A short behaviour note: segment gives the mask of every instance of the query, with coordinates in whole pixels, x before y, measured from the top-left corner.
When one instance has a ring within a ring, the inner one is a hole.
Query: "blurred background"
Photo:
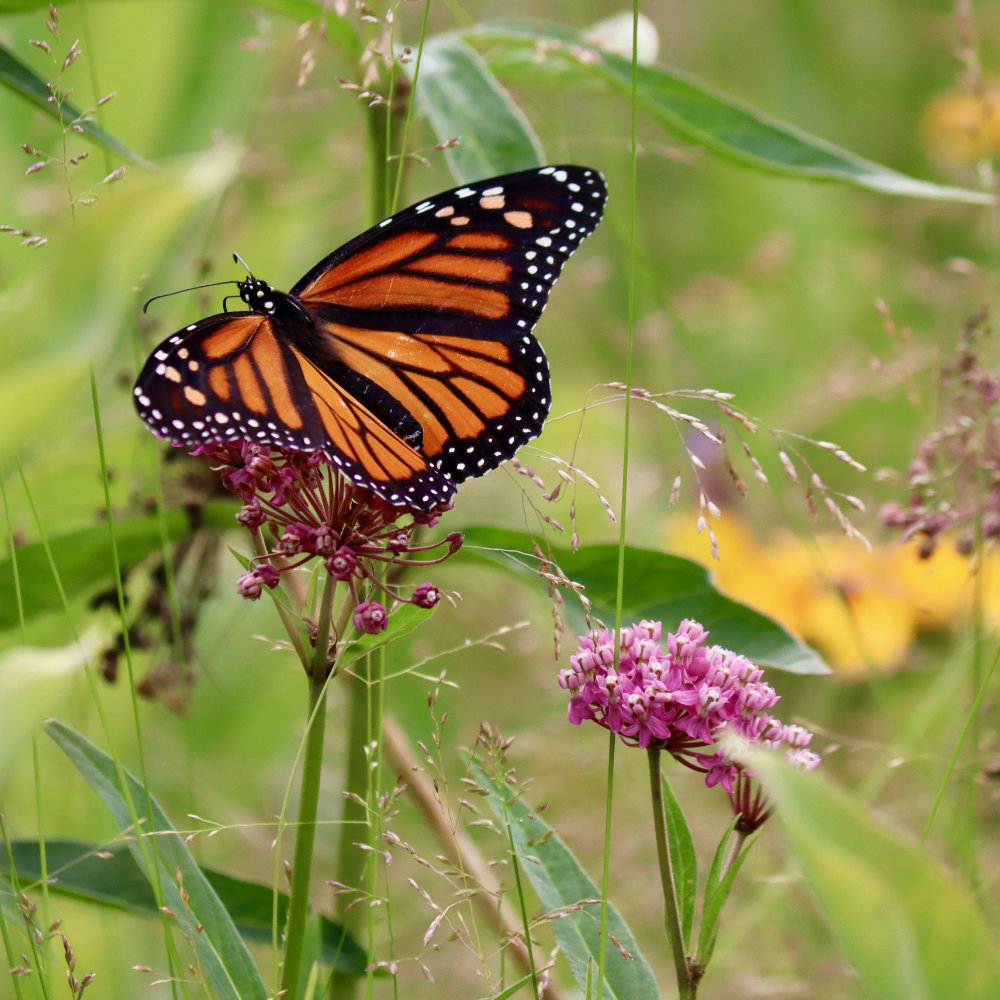
[[[969,564],[947,543],[929,564],[908,553],[877,523],[880,504],[909,495],[880,469],[906,470],[914,444],[936,425],[940,360],[953,352],[958,331],[988,308],[996,291],[997,212],[984,206],[878,195],[852,187],[765,175],[687,143],[639,113],[633,359],[636,384],[654,393],[710,387],[728,393],[762,428],[749,442],[772,485],[758,485],[737,444],[732,455],[751,491],[742,499],[719,456],[707,456],[702,484],[719,507],[720,583],[814,642],[835,671],[829,678],[777,676],[782,718],[811,726],[830,770],[903,828],[919,827],[960,721],[961,664],[968,649]],[[219,288],[140,306],[151,294],[243,275],[230,256],[236,249],[257,275],[286,290],[316,261],[375,221],[368,217],[368,104],[342,81],[364,86],[364,69],[345,56],[330,12],[325,36],[310,4],[277,1],[268,5],[144,2],[60,6],[57,43],[34,4],[0,2],[0,43],[52,82],[73,39],[83,51],[59,83],[79,109],[113,91],[98,124],[143,161],[138,164],[72,133],[8,90],[0,94],[0,223],[47,241],[24,247],[18,234],[0,233],[0,454],[7,532],[16,544],[94,527],[106,516],[89,375],[94,374],[115,515],[142,513],[161,489],[169,507],[204,501],[208,487],[198,465],[154,442],[128,402],[138,364],[163,336],[220,308]],[[942,184],[991,189],[1000,127],[990,97],[1000,38],[998,5],[892,0],[851,6],[758,1],[697,4],[661,0],[641,5],[660,61],[792,125],[901,172]],[[200,859],[242,876],[269,881],[273,826],[302,731],[305,691],[268,602],[242,603],[232,588],[247,541],[237,534],[195,541],[179,578],[193,609],[183,649],[152,633],[136,661],[149,785],[179,828],[224,830],[191,842]],[[553,616],[543,587],[520,584],[459,554],[432,577],[462,597],[391,652],[387,706],[414,740],[431,738],[427,692],[440,688],[444,778],[456,782],[483,719],[516,738],[511,761],[595,879],[600,867],[605,741],[598,732],[568,727],[553,654]],[[584,163],[604,170],[611,191],[605,221],[568,266],[537,329],[553,370],[553,422],[519,457],[555,484],[545,451],[573,460],[619,508],[624,408],[598,387],[625,378],[629,266],[631,105],[593,86],[557,88],[504,78],[551,160]],[[84,784],[37,730],[37,721],[54,715],[101,742],[94,704],[73,639],[89,650],[96,690],[128,764],[136,753],[123,663],[110,684],[116,615],[89,590],[20,627],[10,609],[0,639],[0,801],[13,835],[112,839],[116,831]],[[855,997],[858,988],[781,845],[780,831],[768,829],[743,871],[702,996]],[[697,493],[684,447],[701,447],[660,411],[638,404],[632,414],[628,540],[712,562],[707,537],[696,533]],[[644,762],[621,752],[613,895],[665,985],[670,974],[650,853]],[[80,963],[98,971],[104,996],[124,995],[143,981],[130,965],[163,966],[157,929],[136,919],[58,901]],[[453,941],[435,955],[420,944],[431,913],[399,892],[394,922],[408,995],[481,996],[477,957]],[[874,548],[845,537],[828,513],[812,518],[804,491],[783,473],[772,427],[843,447],[867,472],[798,442],[827,486],[865,501],[849,515]],[[522,492],[544,507],[528,480],[502,469],[464,486],[443,531],[474,523],[536,527]],[[416,118],[402,199],[406,203],[454,185],[434,134]],[[729,820],[726,801],[680,773],[676,791],[706,852]],[[504,18],[543,18],[581,29],[619,12],[608,2],[509,1]],[[585,544],[618,539],[598,497],[582,485],[575,497],[577,531]],[[496,4],[436,2],[429,6],[429,34],[497,17]],[[394,6],[396,45],[418,46],[423,5]],[[332,858],[339,798],[337,740],[331,740],[325,804]],[[156,573],[146,565],[128,579],[134,609],[157,594]],[[945,813],[934,833],[945,857],[960,856],[968,845]],[[404,798],[399,835],[434,850]],[[674,399],[670,404],[717,426],[715,409]],[[523,622],[501,642],[438,655]],[[24,173],[33,160],[88,156],[86,161]],[[420,955],[438,981],[428,986],[405,958]],[[996,792],[986,786],[983,815],[996,817]],[[569,496],[548,512],[569,525]],[[982,338],[983,366],[991,366],[995,344]],[[678,504],[668,503],[677,473],[684,479]],[[370,38],[379,26],[345,15]],[[49,39],[54,62],[29,40]]]

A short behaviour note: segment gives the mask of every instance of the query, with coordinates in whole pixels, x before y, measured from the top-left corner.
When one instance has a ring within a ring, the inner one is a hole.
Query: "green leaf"
[[[67,125],[80,117],[82,113],[68,101],[63,102],[61,108],[49,100],[50,92],[44,80],[14,54],[7,46],[0,42],[0,83],[35,105],[40,110]],[[114,153],[138,165],[152,167],[151,163],[132,151],[91,121],[79,121],[81,132]]]
[[[407,603],[394,608],[389,615],[386,631],[375,634],[366,634],[349,642],[343,652],[340,662],[341,668],[367,655],[376,649],[393,641],[411,632],[424,622],[433,614],[434,608],[423,608]]]
[[[106,524],[71,531],[47,539],[64,588],[68,594],[79,595],[95,594],[113,587],[109,532]],[[25,619],[58,609],[61,605],[43,543],[37,542],[18,547],[16,554],[16,569],[20,583]],[[161,547],[160,527],[156,514],[116,519],[114,529],[121,565],[125,570]],[[19,625],[14,576],[15,568],[13,560],[0,560],[0,630]],[[218,501],[205,504],[200,525],[227,528],[235,526],[232,504]],[[171,540],[185,536],[191,531],[187,515],[178,509],[164,513],[165,535]]]
[[[637,70],[637,105],[666,128],[737,163],[771,173],[800,179],[841,182],[884,194],[987,204],[996,203],[990,194],[919,180],[864,158],[769,115],[720,92],[690,75],[660,66],[640,65]],[[544,59],[553,60],[556,70],[547,77],[552,83],[597,82],[631,101],[633,68],[630,59],[589,47],[580,34],[565,27],[532,23],[499,23],[479,25],[464,33],[467,39],[503,43],[501,47],[520,51],[521,59],[533,58],[540,42],[550,42]],[[584,61],[578,57],[581,48],[593,57]]]
[[[703,968],[707,966],[714,950],[718,935],[722,910],[737,876],[756,837],[748,839],[728,870],[722,875],[722,868],[736,823],[735,817],[732,823],[723,836],[716,850],[706,888],[696,961]]]
[[[164,904],[176,914],[176,923],[196,953],[199,964],[208,982],[221,1000],[264,1000],[267,992],[249,953],[222,901],[158,805],[135,778],[125,772],[126,795],[119,783],[118,772],[112,759],[79,734],[58,721],[51,721],[44,727],[107,807],[122,833],[130,835],[126,844],[137,864],[145,864],[139,841],[134,837],[129,802],[148,807],[148,813],[142,829],[146,850],[157,870],[145,873],[161,886]]]
[[[817,772],[804,773],[789,766],[772,754],[761,751],[749,753],[748,764],[763,782],[777,807],[776,813],[801,866],[849,960],[859,974],[862,993],[880,1000],[951,997],[967,1000],[993,1000],[1000,995],[1000,952],[975,898],[966,887],[958,884],[934,858],[894,831],[869,817],[862,805]]]
[[[440,35],[424,43],[419,70],[417,99],[440,143],[459,138],[459,145],[446,149],[445,156],[456,179],[465,182],[542,165],[543,157],[540,143],[520,110],[477,53],[456,35]]]
[[[665,776],[661,773],[666,828],[671,864],[681,917],[682,934],[685,952],[689,951],[697,893],[697,857],[691,832],[681,809]]]
[[[567,914],[550,922],[551,929],[569,964],[580,990],[585,990],[589,971],[595,979],[601,943],[599,934],[600,902],[579,905],[582,900],[599,900],[600,891],[562,841],[530,808],[521,798],[515,798],[510,788],[495,782],[474,764],[471,777],[484,789],[489,806],[502,823],[509,818],[515,851],[522,868],[546,912]],[[616,909],[608,904],[607,931],[632,958],[626,959],[616,946],[608,944],[605,955],[605,998],[612,1000],[658,1000],[659,994],[655,978],[628,927]]]
[[[644,618],[662,621],[666,629],[675,628],[683,618],[694,618],[710,630],[712,641],[742,654],[759,664],[802,674],[825,674],[831,671],[818,654],[766,616],[721,594],[711,583],[707,569],[692,561],[657,551],[626,546],[623,621],[626,625]],[[618,547],[612,544],[583,546],[574,554],[568,549],[552,548],[552,556],[569,579],[583,585],[595,615],[610,626],[614,622],[617,585]],[[462,552],[538,581],[532,538],[524,533],[485,526],[473,526],[463,530],[465,541]],[[586,626],[582,616],[571,601],[567,606],[572,623],[581,633]]]
[[[125,844],[101,845],[77,841],[56,839],[45,842],[50,892],[156,919],[158,914],[154,895],[145,876]],[[273,892],[272,887],[236,878],[208,867],[201,870],[215,891],[244,939],[271,943]],[[345,974],[361,976],[368,961],[364,949],[339,926],[324,916],[320,916],[320,945],[323,960]],[[17,840],[11,844],[17,877],[21,883],[38,882],[41,877],[39,842],[32,840]],[[278,893],[278,922],[283,927],[288,903],[287,893]]]

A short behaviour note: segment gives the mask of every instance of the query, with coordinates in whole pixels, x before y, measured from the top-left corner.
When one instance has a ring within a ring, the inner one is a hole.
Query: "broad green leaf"
[[[115,586],[111,574],[110,538],[107,525],[98,525],[69,532],[47,539],[63,586],[68,594],[85,595],[97,593]],[[61,603],[43,544],[36,542],[19,547],[16,552],[16,567],[26,619],[61,608]],[[155,514],[116,519],[114,529],[122,569],[132,566],[161,547],[160,525]],[[18,626],[18,610],[15,596],[14,563],[8,559],[0,561],[0,630]],[[235,527],[233,504],[217,501],[205,505],[201,524],[222,528]],[[164,514],[166,536],[172,540],[191,533],[187,515],[178,509]]]
[[[69,102],[63,102],[61,110],[57,105],[49,100],[50,94],[45,81],[26,64],[21,61],[8,47],[0,42],[0,83],[35,105],[38,109],[68,125],[80,117],[82,112]],[[79,125],[82,132],[112,152],[138,165],[151,166],[149,162],[132,151],[91,121],[80,121]]]
[[[661,785],[663,794],[666,828],[672,869],[681,918],[682,933],[685,951],[689,951],[697,893],[697,857],[692,836],[682,810],[665,776],[661,773]]]
[[[695,618],[711,631],[711,641],[741,653],[758,664],[804,674],[823,674],[831,671],[818,654],[766,616],[721,594],[712,584],[707,570],[696,562],[654,550],[626,547],[623,616],[624,625],[644,619],[663,621],[665,630],[675,628],[683,618]],[[551,549],[553,558],[570,580],[583,584],[594,614],[610,626],[614,622],[617,584],[618,548],[614,544],[584,546],[575,553],[563,548]],[[532,538],[524,533],[475,525],[462,531],[466,539],[461,552],[509,569],[523,576],[537,580]],[[571,621],[580,632],[586,625],[574,602],[566,602]]]
[[[456,35],[442,35],[429,39],[424,45],[419,69],[417,99],[438,140],[442,142],[457,138],[459,143],[444,152],[456,180],[465,182],[542,165],[543,157],[540,144],[522,113],[476,52]]]
[[[666,128],[729,159],[763,171],[801,179],[831,181],[849,184],[884,194],[988,204],[996,202],[992,195],[917,179],[864,158],[724,94],[688,74],[658,65],[637,67],[637,100],[640,107]],[[582,80],[608,88],[630,101],[632,92],[632,67],[630,59],[587,46],[579,32],[557,25],[531,23],[481,24],[462,33],[467,40],[488,42],[507,49],[518,50],[524,63],[534,58],[540,44],[548,42],[543,60],[552,62],[547,78],[551,85],[578,83]]]
[[[862,993],[880,1000],[906,1000],[954,997],[964,1000],[993,1000],[1000,995],[1000,951],[974,896],[925,851],[868,815],[858,801],[836,787],[820,772],[802,773],[766,752],[752,752],[748,761],[777,805],[776,812],[810,886],[817,897],[847,957],[859,975]]]
[[[148,879],[156,878],[162,888],[164,904],[176,914],[177,926],[197,954],[199,964],[208,982],[221,1000],[264,1000],[267,992],[249,953],[222,901],[158,805],[135,778],[126,773],[127,799],[119,783],[118,773],[111,758],[76,732],[58,721],[45,724],[46,730],[105,804],[123,834],[129,834],[127,845],[138,865],[144,865],[143,854],[134,833],[128,806],[129,800],[143,812],[147,802],[149,811],[142,828],[146,849],[156,868],[156,872],[146,872]]]
[[[158,914],[154,895],[145,876],[125,844],[102,845],[70,840],[46,840],[45,845],[50,892],[156,919]],[[273,891],[271,887],[233,877],[209,868],[203,868],[202,872],[215,891],[244,939],[270,944],[272,934]],[[349,975],[362,975],[368,960],[364,949],[339,926],[324,916],[319,917],[322,960]],[[39,843],[32,840],[13,841],[11,847],[18,879],[23,884],[40,881],[41,876]],[[284,925],[288,902],[287,893],[278,893],[278,925]]]
[[[502,823],[509,817],[514,847],[523,872],[528,878],[546,912],[567,914],[550,922],[553,934],[566,957],[581,991],[585,989],[589,972],[595,979],[600,948],[600,891],[559,837],[510,789],[493,781],[477,766],[472,767],[472,778],[484,789],[489,806]],[[640,951],[628,927],[616,909],[609,904],[607,931],[632,958],[626,959],[610,941],[605,951],[605,987],[603,995],[609,1000],[658,1000],[659,993],[653,973]],[[581,900],[599,900],[580,907]]]

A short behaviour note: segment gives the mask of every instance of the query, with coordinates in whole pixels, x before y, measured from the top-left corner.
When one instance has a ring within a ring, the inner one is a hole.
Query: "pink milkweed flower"
[[[818,765],[820,757],[807,748],[813,734],[800,725],[785,725],[768,713],[780,696],[763,678],[764,671],[743,656],[719,646],[707,646],[708,632],[699,622],[685,618],[675,632],[664,633],[661,623],[645,621],[622,629],[620,636],[604,628],[580,637],[578,649],[558,675],[558,684],[569,693],[568,720],[577,725],[588,719],[617,734],[631,747],[664,749],[685,766],[704,774],[707,787],[722,786],[743,824],[758,825],[771,814],[766,798],[747,787],[752,776],[723,750],[719,742],[725,732],[735,732],[749,742],[772,748],[786,747],[786,758],[809,771]]]

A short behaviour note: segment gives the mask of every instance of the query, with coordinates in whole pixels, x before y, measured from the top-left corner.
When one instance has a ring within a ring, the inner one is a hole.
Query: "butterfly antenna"
[[[236,251],[233,254],[234,261],[242,265],[246,270],[250,278],[254,277],[253,273],[249,267],[240,255]]]
[[[223,281],[201,284],[180,289],[165,293],[161,293],[153,296],[145,301],[142,311],[146,313],[149,305],[154,301],[162,298],[195,290],[212,287],[217,287],[223,285],[237,283],[233,280]]]

